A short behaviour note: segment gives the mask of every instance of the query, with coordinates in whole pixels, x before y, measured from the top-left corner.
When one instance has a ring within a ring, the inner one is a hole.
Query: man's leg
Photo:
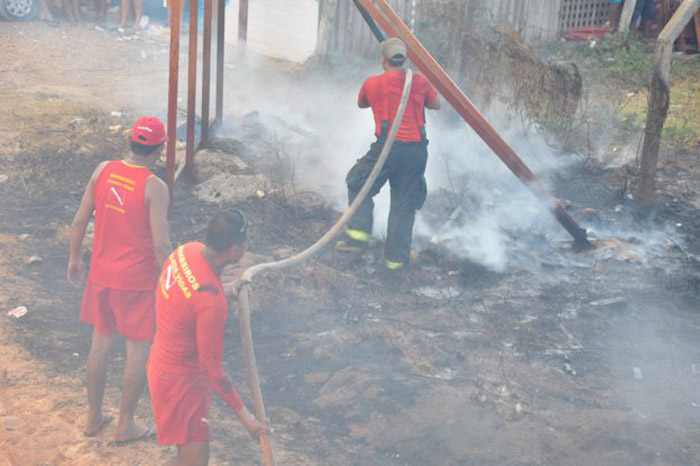
[[[391,192],[391,201],[387,232],[387,238],[385,248],[385,257],[387,267],[394,270],[402,268],[411,261],[411,247],[416,211],[421,208],[426,196],[426,188],[424,177],[427,158],[427,151],[425,147],[419,146],[405,148],[401,157],[403,161],[402,169],[393,175],[390,180]]]
[[[353,217],[348,223],[345,233],[345,238],[336,243],[336,249],[351,252],[364,252],[369,244],[373,226],[373,215],[374,203],[373,198],[381,189],[388,179],[388,172],[385,167],[380,173],[377,179]],[[356,163],[348,173],[346,180],[348,191],[348,205],[352,204],[364,184],[377,161],[382,144],[374,143],[367,154],[360,159]]]
[[[49,7],[47,0],[41,0],[41,8],[40,19],[50,22],[54,22],[54,18]]]
[[[114,339],[112,334],[101,334],[94,330],[93,331],[92,341],[87,363],[87,382],[88,402],[89,410],[87,422],[84,432],[85,436],[92,436],[97,434],[108,420],[108,417],[103,413],[102,408],[106,382],[106,378],[107,364]]]
[[[133,0],[134,4],[134,29],[138,31],[142,29],[141,26],[141,20],[143,12],[143,0]]]
[[[131,0],[121,0],[120,8],[121,16],[121,20],[120,27],[124,29],[126,28],[127,21],[129,16]]]
[[[115,441],[122,442],[142,437],[149,431],[148,427],[134,421],[134,416],[139,399],[146,387],[146,366],[151,342],[137,342],[126,339],[126,359],[122,382],[122,394],[119,412],[119,417],[115,433]]]
[[[206,442],[192,442],[185,445],[178,445],[177,450],[177,456],[166,462],[163,466],[204,466],[208,465],[210,453],[209,442],[205,441]]]

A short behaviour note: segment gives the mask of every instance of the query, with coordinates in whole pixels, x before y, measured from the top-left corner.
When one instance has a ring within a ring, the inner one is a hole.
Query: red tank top
[[[158,281],[159,270],[151,233],[150,222],[145,196],[145,190],[148,179],[154,176],[150,170],[142,166],[131,165],[121,161],[111,161],[104,168],[97,179],[95,187],[95,229],[92,248],[91,267],[89,277],[94,283],[106,287],[125,290],[154,290]]]

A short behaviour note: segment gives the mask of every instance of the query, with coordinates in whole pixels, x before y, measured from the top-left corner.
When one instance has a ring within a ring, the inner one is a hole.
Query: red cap
[[[135,123],[132,130],[132,141],[148,146],[155,146],[163,143],[166,139],[166,132],[163,124],[157,117],[141,117]]]

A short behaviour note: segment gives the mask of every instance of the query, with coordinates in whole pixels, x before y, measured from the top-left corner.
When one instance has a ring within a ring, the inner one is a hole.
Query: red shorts
[[[97,332],[104,335],[117,333],[129,340],[139,342],[152,341],[155,333],[155,291],[121,290],[104,287],[96,284],[89,280],[86,285],[81,308],[81,321],[94,326]]]
[[[209,440],[209,410],[212,400],[212,394],[205,377],[199,374],[173,374],[159,369],[156,365],[149,362],[147,371],[148,377],[148,384],[153,408],[157,434],[157,443],[161,445],[183,445],[193,442],[204,442]]]

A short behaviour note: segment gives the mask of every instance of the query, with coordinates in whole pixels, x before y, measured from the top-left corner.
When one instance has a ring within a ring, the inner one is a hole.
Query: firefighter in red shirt
[[[209,457],[209,410],[212,400],[212,389],[231,408],[254,439],[266,431],[247,409],[222,366],[224,334],[228,311],[226,296],[233,297],[237,294],[237,282],[221,285],[220,276],[223,267],[240,261],[247,249],[247,226],[243,214],[237,210],[227,210],[216,215],[208,224],[205,243],[192,242],[179,247],[169,257],[162,270],[156,295],[157,330],[148,364],[148,379],[157,430],[157,443],[163,445],[177,445],[177,456],[165,464],[170,465],[207,465]]]
[[[425,108],[438,110],[441,106],[437,92],[424,75],[415,72],[406,110],[400,125],[395,142],[383,168],[365,200],[349,223],[342,239],[336,245],[336,249],[346,252],[363,253],[368,248],[373,226],[373,198],[389,180],[391,191],[391,201],[385,248],[385,265],[391,271],[406,270],[411,261],[411,245],[416,211],[422,207],[427,193],[424,175],[427,161],[427,139],[425,129]],[[364,83],[359,93],[358,105],[361,109],[371,107],[374,116],[376,141],[371,145],[369,152],[354,165],[346,177],[349,203],[352,203],[376,163],[398,109],[405,80],[406,45],[399,39],[390,37],[381,44],[383,74],[369,77]]]
[[[70,255],[67,273],[68,280],[78,288],[85,278],[86,268],[81,257],[81,248],[87,226],[94,211],[95,223],[90,269],[82,301],[81,320],[94,327],[91,346],[87,364],[87,376],[89,413],[84,433],[87,437],[97,435],[112,419],[111,415],[103,413],[102,406],[106,381],[107,364],[115,333],[124,337],[126,344],[126,358],[122,382],[122,395],[114,437],[115,443],[124,443],[153,436],[153,429],[135,421],[134,413],[146,383],[145,369],[149,348],[155,332],[155,293],[160,267],[172,249],[169,237],[167,214],[169,198],[166,184],[149,170],[161,154],[166,138],[165,128],[157,118],[143,117],[136,122],[132,131],[131,152],[125,159],[101,162],[91,176],[70,230]]]

